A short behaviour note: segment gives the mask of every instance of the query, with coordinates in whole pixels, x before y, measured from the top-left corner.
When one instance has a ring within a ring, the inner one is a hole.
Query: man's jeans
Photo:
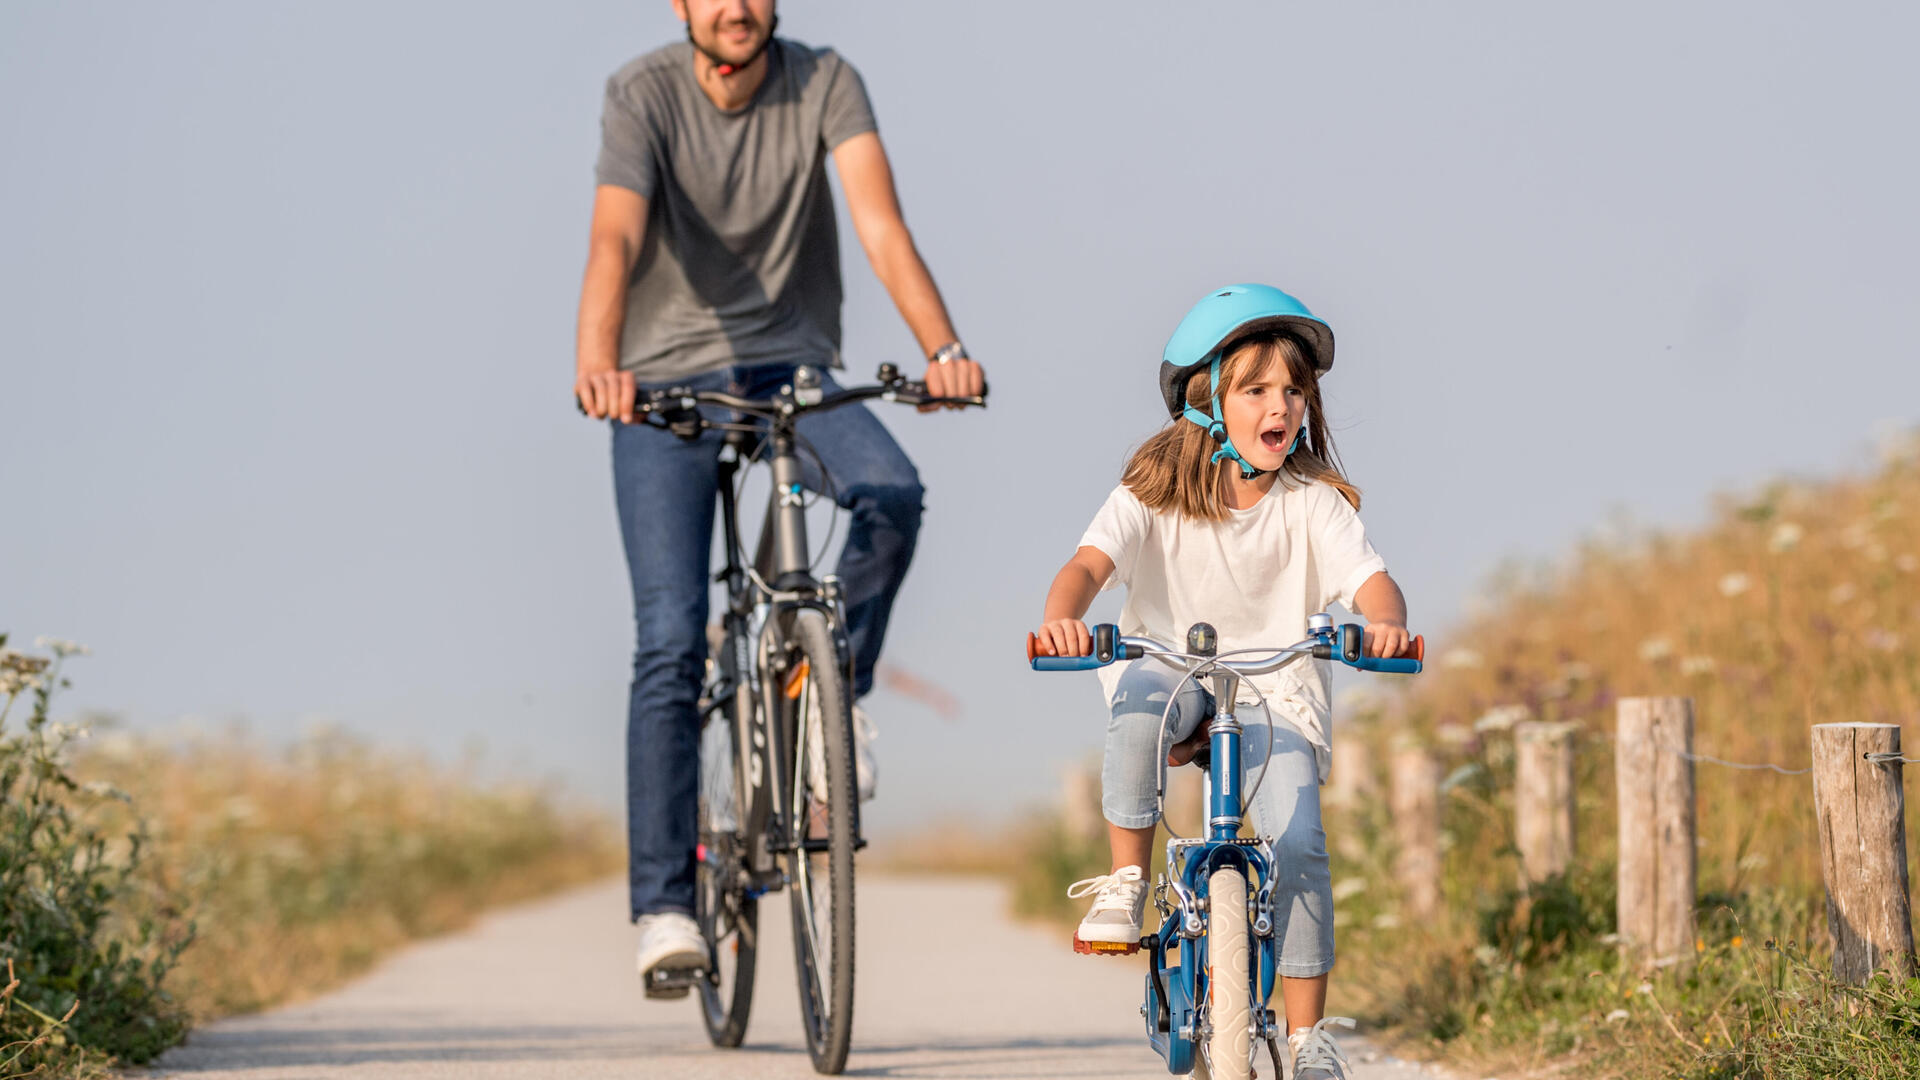
[[[653,427],[613,424],[612,455],[617,504],[632,584],[637,636],[626,733],[631,915],[693,909],[698,727],[697,703],[706,655],[718,464],[725,433],[708,431],[689,442]],[[915,468],[881,423],[864,406],[853,405],[799,420],[804,484],[817,493],[823,485],[809,448],[826,464],[840,506],[848,512],[846,540],[837,571],[843,583],[857,698],[869,692],[891,609],[915,547],[924,496]],[[672,384],[754,398],[768,396],[791,377],[792,365],[754,365],[692,377]],[[753,532],[744,526],[747,556],[752,557]],[[839,388],[823,376],[828,393]]]

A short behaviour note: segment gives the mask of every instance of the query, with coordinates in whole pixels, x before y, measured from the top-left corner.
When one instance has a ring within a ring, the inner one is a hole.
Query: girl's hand
[[[1080,656],[1092,654],[1091,634],[1085,623],[1079,619],[1058,619],[1044,623],[1035,635],[1037,652],[1041,655],[1054,656]]]
[[[1368,657],[1393,658],[1401,656],[1407,649],[1412,639],[1403,623],[1391,620],[1371,621],[1364,629],[1363,653]]]

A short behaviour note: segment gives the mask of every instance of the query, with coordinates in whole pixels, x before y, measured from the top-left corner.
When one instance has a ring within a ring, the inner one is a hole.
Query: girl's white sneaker
[[[1120,868],[1109,874],[1082,880],[1069,887],[1067,897],[1077,899],[1093,894],[1092,907],[1076,929],[1075,952],[1130,953],[1138,950],[1146,896],[1146,886],[1142,867],[1135,865]]]
[[[1355,1027],[1355,1021],[1345,1017],[1326,1017],[1310,1028],[1301,1028],[1288,1035],[1288,1044],[1293,1063],[1289,1072],[1293,1080],[1347,1080],[1350,1065],[1330,1031],[1326,1030],[1328,1025],[1335,1024],[1351,1029]]]

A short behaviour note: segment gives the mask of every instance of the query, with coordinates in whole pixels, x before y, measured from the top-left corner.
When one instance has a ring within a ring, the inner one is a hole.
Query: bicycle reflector
[[[787,700],[796,700],[800,697],[805,681],[810,673],[810,664],[803,656],[789,674],[784,687],[784,695]]]

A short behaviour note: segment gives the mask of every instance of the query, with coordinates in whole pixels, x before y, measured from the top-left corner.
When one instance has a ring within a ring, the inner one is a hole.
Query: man
[[[888,161],[860,77],[837,53],[775,38],[774,0],[672,0],[690,38],[632,60],[608,81],[588,260],[581,297],[575,393],[591,416],[614,419],[612,451],[616,498],[632,582],[637,638],[627,731],[631,914],[639,925],[639,972],[703,965],[706,951],[692,918],[698,724],[720,436],[712,432],[693,442],[632,422],[635,387],[672,384],[763,397],[788,377],[796,364],[839,367],[841,289],[836,223],[824,165],[830,154],[866,256],[929,360],[925,381],[934,396],[979,394],[983,375],[959,342],[937,289],[900,214]],[[851,523],[840,564],[858,697],[869,691],[888,616],[916,543],[923,491],[913,466],[876,417],[851,407],[805,421],[800,428],[832,476]],[[871,738],[864,714],[856,708],[855,732]]]

